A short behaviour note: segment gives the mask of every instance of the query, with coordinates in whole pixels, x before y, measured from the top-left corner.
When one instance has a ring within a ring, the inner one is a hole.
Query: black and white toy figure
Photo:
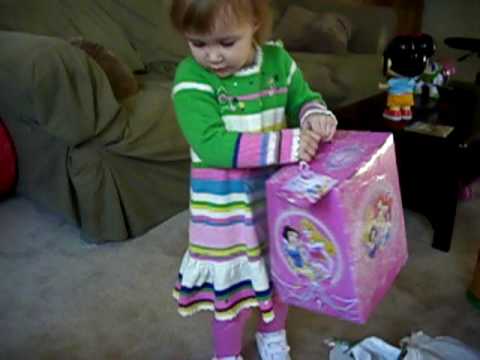
[[[412,107],[414,104],[414,91],[418,77],[424,72],[427,62],[427,56],[420,48],[419,36],[411,35],[400,35],[393,38],[388,44],[383,53],[383,74],[387,81],[379,84],[379,87],[388,91],[388,95],[386,107],[383,114],[384,118],[395,121],[408,120],[412,120]]]

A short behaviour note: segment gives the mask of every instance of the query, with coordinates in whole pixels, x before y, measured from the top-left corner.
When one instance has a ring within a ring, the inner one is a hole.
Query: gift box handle
[[[306,179],[310,178],[313,174],[313,170],[312,172],[310,165],[309,166],[308,162],[302,160],[302,161],[299,162],[299,168],[301,176],[302,177]]]

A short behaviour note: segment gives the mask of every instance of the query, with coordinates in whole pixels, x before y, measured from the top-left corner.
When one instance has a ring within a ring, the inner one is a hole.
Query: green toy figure
[[[421,75],[417,83],[416,88],[416,93],[421,95],[425,88],[428,92],[428,97],[434,100],[439,100],[439,95],[438,86],[442,86],[445,82],[445,78],[443,74],[443,67],[438,63],[433,61],[429,61],[426,68],[425,72]]]
[[[418,38],[420,50],[427,58],[427,63],[424,72],[420,76],[416,86],[416,94],[422,94],[425,90],[429,98],[435,100],[439,100],[439,94],[438,87],[443,85],[446,83],[447,79],[451,72],[448,68],[433,60],[433,56],[436,51],[436,45],[433,37],[427,34],[421,34]]]

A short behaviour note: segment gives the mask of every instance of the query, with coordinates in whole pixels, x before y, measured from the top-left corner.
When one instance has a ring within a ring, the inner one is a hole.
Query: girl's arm
[[[201,162],[201,166],[224,168],[248,168],[291,163],[299,160],[300,129],[290,129],[261,133],[252,133],[228,131],[221,117],[215,97],[208,85],[202,86],[195,83],[178,83],[173,90],[173,98],[177,119],[184,135],[196,155],[191,158],[195,162]]]

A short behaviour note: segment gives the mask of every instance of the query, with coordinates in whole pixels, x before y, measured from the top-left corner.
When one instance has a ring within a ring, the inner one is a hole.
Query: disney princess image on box
[[[290,226],[286,226],[283,231],[282,237],[283,241],[283,249],[286,255],[287,261],[289,266],[295,273],[303,275],[310,279],[313,277],[313,270],[307,263],[307,256],[305,248],[300,240],[300,234],[297,230]]]
[[[301,229],[300,231],[289,225],[285,226],[282,233],[283,245],[283,251],[290,269],[296,273],[312,281],[318,281],[322,282],[332,278],[335,271],[335,262],[334,258],[337,253],[335,245],[318,231],[312,222],[303,218],[300,222]]]
[[[389,194],[385,192],[376,198],[372,205],[367,213],[366,229],[364,233],[364,241],[367,247],[369,257],[374,258],[379,249],[387,244],[391,237],[393,197]]]

